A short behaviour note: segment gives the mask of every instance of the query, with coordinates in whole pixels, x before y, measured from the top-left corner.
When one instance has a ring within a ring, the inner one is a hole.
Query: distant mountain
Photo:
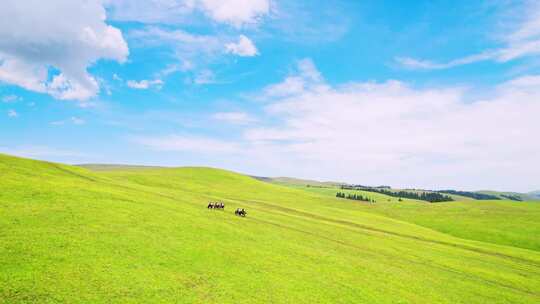
[[[536,190],[538,191],[533,191],[526,194],[529,196],[536,199],[540,199],[540,190]]]
[[[268,177],[250,176],[253,178],[257,179],[261,181],[277,184],[287,185],[291,186],[301,186],[324,187],[331,187],[340,186],[344,184],[340,182],[334,182],[332,181],[324,182],[313,180],[295,178],[287,177]]]
[[[519,201],[540,200],[540,193],[537,193],[537,196],[532,195],[536,192],[525,193],[513,192],[504,192],[487,190],[483,190],[481,191],[477,191],[477,193],[481,193],[485,194],[494,195],[500,197],[500,199]]]

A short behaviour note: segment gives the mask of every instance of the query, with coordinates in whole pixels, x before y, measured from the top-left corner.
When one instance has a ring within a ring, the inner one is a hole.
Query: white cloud
[[[231,124],[242,125],[250,124],[258,121],[257,120],[257,119],[244,112],[220,112],[212,115],[212,118],[215,120]]]
[[[496,58],[496,52],[486,52],[480,54],[472,55],[467,57],[461,58],[444,63],[440,63],[434,62],[427,60],[419,60],[411,58],[405,57],[397,57],[396,60],[398,63],[404,67],[412,69],[424,69],[428,70],[445,69],[454,67],[462,65],[470,64],[475,62],[488,60],[492,60]]]
[[[177,58],[178,56],[181,63],[167,66],[161,73],[165,75],[178,71],[185,71],[194,69],[197,62],[204,61],[210,61],[219,55],[225,53],[229,53],[241,56],[254,56],[258,54],[257,49],[251,40],[243,35],[239,35],[237,42],[231,42],[231,37],[192,34],[182,30],[169,30],[154,26],[150,26],[143,29],[131,31],[129,36],[149,46],[166,44],[174,48]]]
[[[247,23],[256,23],[259,18],[269,13],[270,9],[270,0],[199,0],[201,7],[206,14],[214,20],[219,22],[232,24],[237,27],[239,27]]]
[[[143,29],[135,30],[131,31],[129,35],[132,38],[143,38],[145,43],[154,43],[158,44],[163,42],[170,43],[177,43],[178,45],[185,44],[187,49],[191,50],[196,47],[201,51],[212,51],[218,48],[221,43],[221,41],[216,37],[209,35],[202,35],[192,34],[179,29],[175,30],[168,30],[155,26],[150,26]]]
[[[267,175],[285,175],[372,184],[386,184],[411,187],[476,189],[489,188],[523,191],[534,188],[540,159],[540,142],[534,139],[540,132],[540,76],[521,77],[495,87],[484,95],[491,97],[470,99],[465,88],[415,88],[401,81],[363,82],[334,86],[326,84],[310,60],[305,60],[299,66],[296,73],[288,76],[297,78],[303,85],[285,94],[267,96],[264,104],[265,120],[257,122],[257,126],[247,125],[238,137],[228,140],[221,139],[166,136],[147,139],[139,142],[156,150],[198,153],[202,150],[214,160],[221,160],[221,165],[241,171]],[[242,120],[242,114],[217,114],[213,118]],[[261,95],[266,95],[267,88],[262,90]]]
[[[165,45],[172,48],[174,52],[174,56],[178,58],[179,64],[169,65],[158,74],[161,76],[165,76],[178,71],[183,71],[194,70],[200,65],[205,65],[216,58],[219,54],[223,53],[225,41],[225,38],[208,35],[200,35],[192,34],[182,30],[169,30],[154,26],[150,26],[143,29],[131,31],[129,34],[130,38],[134,39],[138,42],[148,46],[158,46]]]
[[[407,68],[414,69],[445,69],[477,62],[489,60],[499,62],[506,62],[523,57],[540,55],[540,3],[531,1],[525,3],[522,9],[524,18],[515,25],[514,30],[502,35],[502,42],[504,46],[498,49],[491,50],[442,63],[428,60],[422,60],[406,57],[397,57],[396,60],[399,64]]]
[[[14,118],[18,117],[18,113],[14,110],[8,110],[7,115],[9,116],[7,117]]]
[[[271,85],[265,88],[264,92],[264,96],[277,97],[282,96],[286,96],[295,94],[299,93],[303,91],[305,87],[305,80],[301,77],[295,76],[291,76],[286,78],[283,82],[276,84]]]
[[[162,77],[165,77],[171,74],[178,72],[185,72],[194,69],[194,65],[190,60],[182,59],[181,58],[180,63],[178,63],[170,64],[160,71],[159,71],[158,75]]]
[[[303,92],[308,86],[324,90],[325,88],[322,77],[317,69],[311,59],[303,59],[297,62],[296,70],[283,81],[279,83],[267,86],[263,91],[264,92],[263,97],[285,97]]]
[[[156,74],[155,77],[165,77],[173,73],[180,72],[193,72],[196,76],[189,80],[190,83],[196,83],[203,84],[214,82],[213,77],[206,67],[220,59],[225,54],[233,54],[237,56],[255,56],[259,53],[256,48],[250,40],[242,34],[235,43],[230,36],[192,34],[179,29],[175,30],[169,30],[161,27],[153,26],[149,26],[142,29],[130,31],[129,36],[137,42],[149,47],[166,45],[172,49],[178,62],[167,66]]]
[[[236,55],[244,57],[250,57],[258,55],[258,51],[256,47],[251,40],[247,37],[243,35],[240,35],[237,43],[229,43],[225,45],[226,51],[228,53],[236,54]]]
[[[213,21],[231,25],[235,27],[240,27],[246,24],[253,24],[258,22],[261,18],[270,13],[271,0],[155,0],[151,1],[141,0],[108,0],[107,5],[111,11],[113,19],[127,21],[137,21],[147,23],[187,23],[190,19],[195,11],[201,12]]]
[[[128,80],[127,82],[127,86],[134,89],[148,89],[152,87],[154,87],[158,89],[158,90],[161,89],[164,83],[163,81],[159,79],[154,79],[156,80],[140,80],[142,81]]]
[[[304,83],[303,89],[292,94],[275,99],[266,108],[266,113],[281,121],[277,124],[247,130],[243,136],[248,143],[261,145],[278,160],[290,159],[289,155],[302,155],[300,174],[361,182],[367,178],[376,183],[394,183],[400,185],[434,187],[454,186],[463,188],[480,187],[504,187],[512,186],[518,189],[530,186],[538,168],[533,165],[540,163],[540,143],[534,140],[534,134],[540,133],[540,121],[537,117],[540,112],[540,76],[522,77],[496,87],[492,98],[466,101],[464,90],[459,88],[435,88],[415,89],[400,81],[389,81],[382,83],[354,83],[336,87],[306,81],[306,75],[298,74]]]
[[[100,1],[64,0],[41,1],[33,0],[29,1],[7,0],[2,2],[0,13],[0,81],[20,86],[26,89],[49,94],[58,99],[70,99],[85,100],[96,95],[100,88],[95,78],[87,72],[87,68],[100,59],[109,59],[124,62],[128,54],[128,47],[122,36],[120,30],[105,23],[106,13]],[[56,69],[56,73],[51,73],[51,67]]]

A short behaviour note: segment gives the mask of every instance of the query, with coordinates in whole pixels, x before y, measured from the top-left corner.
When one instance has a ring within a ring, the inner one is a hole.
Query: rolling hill
[[[431,204],[408,200],[399,203],[379,193],[376,205],[335,198],[326,188],[301,189],[271,184],[228,171],[206,168],[158,168],[111,166],[77,167],[0,155],[0,303],[350,303],[537,303],[540,298],[539,204],[504,201]],[[227,205],[224,211],[205,209],[210,200],[221,200]],[[234,216],[233,211],[237,207],[247,208],[248,216],[244,218]]]
[[[419,193],[425,192],[430,193],[435,192],[452,197],[455,201],[478,200],[506,200],[523,201],[540,200],[540,191],[535,191],[527,193],[511,192],[505,192],[489,190],[473,191],[440,190],[412,189],[407,189],[393,188],[389,186],[383,186],[388,190],[396,192],[403,191]],[[261,181],[291,187],[301,188],[308,187],[331,188],[338,188],[348,183],[336,182],[322,182],[314,180],[310,180],[285,177],[264,177],[252,176]],[[491,196],[494,198],[486,197],[488,198],[475,197],[475,195]],[[369,186],[361,186],[365,188]]]
[[[280,185],[290,185],[301,186],[324,187],[336,187],[345,183],[326,181],[328,182],[324,182],[313,180],[303,179],[287,177],[265,177],[251,176],[258,180],[272,183]]]
[[[537,200],[538,198],[528,193],[510,192],[505,192],[489,190],[483,190],[477,192],[496,196],[503,200],[509,200],[507,199],[518,201],[522,201]]]

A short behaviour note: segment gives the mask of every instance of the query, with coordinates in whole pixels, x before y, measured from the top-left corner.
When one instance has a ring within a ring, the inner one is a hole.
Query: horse
[[[239,208],[235,211],[235,215],[244,217],[248,214],[247,213],[243,208],[241,209]]]

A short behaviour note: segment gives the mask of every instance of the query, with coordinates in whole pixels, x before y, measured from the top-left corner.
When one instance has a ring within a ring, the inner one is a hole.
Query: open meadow
[[[0,303],[360,303],[538,303],[540,299],[539,204],[500,202],[458,202],[431,204],[410,201],[390,202],[382,195],[374,205],[335,198],[327,190],[299,189],[265,183],[236,173],[211,168],[153,168],[119,167],[89,169],[0,155]],[[226,210],[210,210],[206,208],[209,201],[222,201]],[[249,213],[244,219],[233,214],[235,208],[245,208]]]

